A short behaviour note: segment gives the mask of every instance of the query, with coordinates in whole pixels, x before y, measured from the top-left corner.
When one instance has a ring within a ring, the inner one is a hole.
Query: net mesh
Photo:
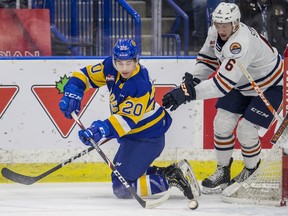
[[[277,206],[281,205],[282,197],[282,149],[277,145],[273,145],[268,155],[262,162],[258,169],[246,180],[242,183],[235,183],[228,187],[223,191],[222,198],[224,202],[235,203],[239,203],[267,205],[272,205]]]

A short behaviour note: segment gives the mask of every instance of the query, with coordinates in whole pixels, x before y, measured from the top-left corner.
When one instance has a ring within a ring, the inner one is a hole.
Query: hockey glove
[[[186,101],[190,102],[191,100],[195,100],[196,98],[195,86],[201,82],[198,78],[192,78],[194,77],[190,73],[186,72],[184,78],[183,76],[183,81],[181,85],[173,89],[164,95],[163,99],[162,100],[162,106],[166,109],[170,108],[170,111],[173,111],[177,109],[181,104],[186,103]]]
[[[66,118],[70,119],[72,118],[71,114],[74,110],[77,116],[79,112],[81,105],[81,101],[83,97],[85,91],[72,84],[66,84],[64,88],[64,95],[60,101],[59,104],[60,109],[63,113]]]
[[[100,139],[106,137],[110,135],[110,131],[109,127],[106,123],[99,120],[93,122],[90,127],[85,130],[80,130],[78,133],[78,135],[81,141],[86,145],[90,146],[92,145],[90,141],[89,140],[90,138],[94,140],[96,143],[100,141]]]

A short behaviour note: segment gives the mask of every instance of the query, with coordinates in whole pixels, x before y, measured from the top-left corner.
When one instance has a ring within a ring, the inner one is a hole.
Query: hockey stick
[[[6,178],[14,182],[27,185],[31,185],[47,176],[68,164],[81,157],[85,155],[91,151],[95,149],[94,146],[92,146],[87,149],[68,159],[49,170],[37,176],[29,176],[18,173],[15,172],[9,169],[4,167],[1,171],[2,175]],[[101,145],[109,141],[109,139],[107,139],[102,142],[98,145]]]
[[[114,165],[105,154],[98,145],[92,138],[88,138],[90,142],[97,151],[102,158],[110,168],[120,181],[125,187],[127,189],[143,208],[153,208],[158,206],[162,204],[168,200],[169,196],[169,194],[167,193],[161,197],[157,199],[145,200],[142,199],[128,183],[117,170]],[[71,116],[72,116],[81,129],[85,130],[85,128],[84,126],[78,118],[78,116],[74,113],[76,112],[72,112]]]
[[[273,144],[275,144],[279,141],[277,140],[281,141],[279,140],[286,142],[286,143],[288,142],[287,139],[284,138],[284,140],[279,138],[283,137],[282,136],[285,130],[287,130],[288,120],[288,114],[287,114],[281,124],[278,128],[274,135],[273,136],[270,141]],[[288,147],[286,146],[282,146],[286,148]],[[285,134],[287,133],[286,131]]]
[[[238,63],[238,66],[240,69],[244,74],[245,75],[252,86],[257,93],[270,111],[278,122],[281,122],[281,124],[278,128],[276,132],[270,140],[272,144],[276,144],[279,139],[283,134],[283,133],[287,127],[288,122],[287,115],[286,116],[284,120],[283,119],[277,112],[273,107],[264,94],[260,88],[256,83],[248,71],[244,68],[242,64]],[[281,147],[283,147],[287,148],[287,143],[285,146],[281,145]],[[285,140],[287,141],[287,137]]]
[[[278,114],[271,104],[265,96],[261,89],[260,88],[256,83],[248,71],[244,68],[242,64],[239,63],[238,65],[240,69],[244,74],[247,78],[250,83],[254,89],[263,101],[267,107],[276,119],[276,120],[281,122],[283,120]]]

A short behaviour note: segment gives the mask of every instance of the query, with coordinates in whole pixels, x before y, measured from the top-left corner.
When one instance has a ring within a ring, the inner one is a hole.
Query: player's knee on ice
[[[128,199],[132,198],[132,196],[130,192],[119,180],[114,180],[116,181],[112,181],[112,186],[114,195],[118,198],[123,199]]]
[[[138,179],[133,181],[126,180],[132,188],[136,191],[139,196],[147,196],[163,192],[168,190],[169,186],[167,181],[163,175],[159,174],[151,174],[149,175],[145,175],[140,178],[142,179]],[[124,199],[128,199],[133,197],[132,196],[128,189],[121,183],[117,176],[113,173],[112,174],[112,186],[114,195],[118,198]]]

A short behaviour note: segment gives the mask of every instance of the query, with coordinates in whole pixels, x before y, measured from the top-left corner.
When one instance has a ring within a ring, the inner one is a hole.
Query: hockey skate
[[[202,193],[205,194],[218,194],[222,192],[228,185],[230,181],[230,171],[231,165],[233,161],[233,158],[231,158],[229,164],[229,166],[219,166],[218,164],[216,171],[210,176],[202,181]]]
[[[186,159],[179,161],[179,166],[184,174],[185,177],[188,181],[191,187],[193,194],[194,195],[199,197],[200,195],[201,197],[201,190],[198,182],[192,169],[192,168],[189,163]]]
[[[165,168],[163,168],[162,172],[163,174],[167,180],[170,188],[171,187],[175,186],[176,187],[183,192],[184,196],[188,198],[189,199],[193,199],[194,197],[192,189],[190,183],[190,179],[187,177],[190,169],[192,169],[187,167],[191,165],[189,165],[187,161],[182,161],[179,163],[174,163],[169,166]]]
[[[255,167],[251,169],[249,169],[245,167],[242,170],[239,174],[230,181],[228,185],[231,185],[236,182],[240,183],[243,182],[256,171],[260,164],[261,159],[260,161],[259,159],[259,161]]]

